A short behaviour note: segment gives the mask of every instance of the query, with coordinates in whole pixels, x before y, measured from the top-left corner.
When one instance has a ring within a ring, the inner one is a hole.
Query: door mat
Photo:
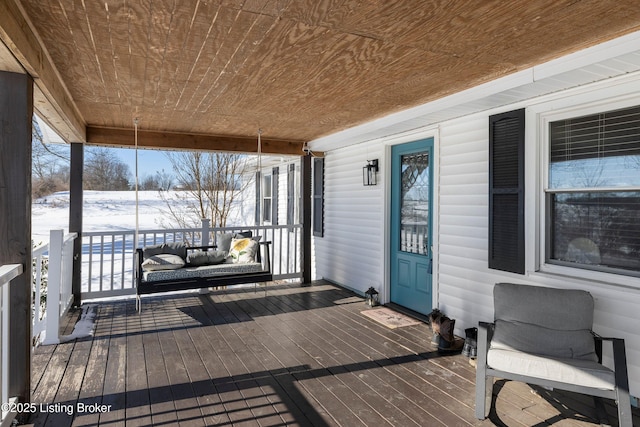
[[[417,325],[423,323],[410,317],[399,313],[385,307],[380,308],[361,311],[361,314],[391,329],[408,326]]]

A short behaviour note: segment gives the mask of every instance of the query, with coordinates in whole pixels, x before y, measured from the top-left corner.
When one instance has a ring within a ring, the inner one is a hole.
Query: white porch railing
[[[39,340],[44,344],[56,344],[60,342],[59,332],[60,326],[60,320],[67,312],[72,302],[73,246],[77,233],[70,233],[65,235],[63,230],[50,230],[50,243],[41,245],[32,250],[33,258],[34,301],[33,314],[33,340],[34,346]]]
[[[400,250],[406,252],[415,253],[424,255],[428,253],[428,225],[422,222],[410,223],[406,222],[400,225]]]
[[[124,230],[120,231],[90,232],[83,233],[82,242],[82,299],[87,299],[128,295],[135,295],[134,270],[134,230]],[[275,280],[301,277],[300,257],[302,225],[248,226],[239,226],[219,228],[210,228],[208,220],[203,220],[201,228],[139,230],[138,247],[171,242],[186,242],[192,246],[214,244],[216,232],[229,232],[252,231],[254,236],[261,235],[263,241],[271,241],[271,264]]]
[[[17,277],[23,273],[23,266],[19,264],[13,264],[0,266],[0,343],[1,347],[0,354],[0,399],[1,413],[0,426],[9,426],[17,414],[14,407],[17,401],[16,397],[10,397],[8,392],[9,384],[9,374],[10,370],[9,361],[9,343],[10,325],[9,318],[11,306],[9,296],[10,281]]]

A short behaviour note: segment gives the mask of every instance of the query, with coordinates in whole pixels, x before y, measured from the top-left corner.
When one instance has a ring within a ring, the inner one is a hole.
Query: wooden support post
[[[31,341],[32,321],[31,317],[32,257],[31,226],[31,176],[33,97],[33,79],[28,75],[1,71],[0,76],[0,265],[11,264],[22,264],[24,272],[13,280],[9,296],[11,306],[10,315],[10,335],[9,358],[10,368],[9,395],[18,397],[20,402],[30,402],[31,370]]]
[[[303,283],[307,284],[311,283],[312,275],[311,267],[312,229],[312,217],[311,213],[312,207],[311,201],[312,181],[312,155],[306,155],[301,158],[301,176],[302,220],[302,275]]]
[[[70,182],[70,197],[69,230],[70,233],[77,233],[77,237],[74,242],[73,253],[73,267],[72,280],[73,306],[78,308],[81,304],[81,284],[82,244],[82,230],[83,224],[82,220],[83,212],[83,177],[84,155],[84,144],[80,143],[71,143]]]

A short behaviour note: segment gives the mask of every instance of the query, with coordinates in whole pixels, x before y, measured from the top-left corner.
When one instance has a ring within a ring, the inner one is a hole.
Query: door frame
[[[381,302],[385,304],[390,302],[391,282],[391,194],[392,184],[391,186],[392,146],[433,138],[433,158],[430,165],[433,173],[432,194],[432,216],[431,220],[432,234],[432,308],[439,308],[439,187],[439,158],[439,127],[433,127],[406,133],[384,139],[385,148],[384,175],[384,207],[383,223],[384,235],[384,288],[381,294]]]

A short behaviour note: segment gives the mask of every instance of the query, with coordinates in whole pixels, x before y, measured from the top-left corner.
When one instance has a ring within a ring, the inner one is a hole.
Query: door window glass
[[[429,246],[428,238],[429,234],[428,226],[429,212],[429,163],[428,152],[420,152],[401,156],[401,181],[400,234],[400,250],[406,252],[427,255]]]

